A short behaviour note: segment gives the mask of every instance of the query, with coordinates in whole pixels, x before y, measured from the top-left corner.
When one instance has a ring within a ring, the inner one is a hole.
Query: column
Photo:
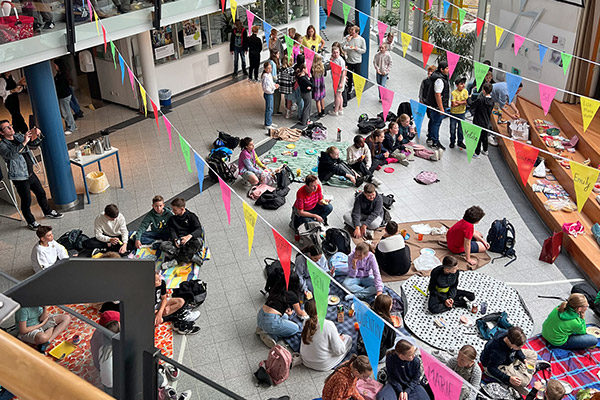
[[[150,31],[145,31],[136,35],[138,43],[140,63],[142,71],[142,78],[144,89],[146,90],[147,94],[155,103],[159,111],[160,107],[158,95],[158,88],[155,71],[155,67],[153,54],[154,54],[151,41]],[[153,112],[149,101],[148,102],[148,107],[150,115]]]
[[[41,147],[44,157],[44,163],[52,199],[57,209],[64,210],[74,207],[78,202],[72,173],[56,91],[53,78],[53,69],[50,61],[44,61],[24,68],[31,103],[40,129],[44,136]]]
[[[316,33],[319,34],[320,30],[320,9],[318,0],[317,1],[313,0],[308,0],[309,4],[309,14],[310,24],[314,26],[315,28]]]
[[[360,72],[361,76],[368,78],[369,66],[370,36],[370,18],[368,18],[361,36],[365,39],[366,45],[366,51],[363,56]],[[371,15],[371,0],[357,0],[355,2],[357,10],[362,12],[367,15]],[[358,11],[356,14],[356,23],[359,23]]]

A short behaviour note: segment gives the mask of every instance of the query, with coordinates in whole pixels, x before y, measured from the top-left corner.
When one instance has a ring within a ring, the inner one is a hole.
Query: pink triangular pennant
[[[476,23],[476,28],[477,36],[478,38],[484,25],[484,20],[480,18],[477,18]]]
[[[163,121],[168,134],[170,151],[172,151],[172,141],[171,128],[171,124],[170,122],[164,114],[163,116]]]
[[[552,101],[557,91],[558,88],[539,83],[539,87],[540,101],[545,115],[547,115],[549,111]]]
[[[290,243],[283,237],[273,228],[272,230],[275,241],[277,253],[280,262],[283,270],[286,283],[286,288],[288,287],[290,274],[291,259],[292,247]]]
[[[378,20],[378,30],[379,40],[379,44],[383,43],[384,36],[389,26],[389,25],[383,22]]]
[[[427,68],[427,63],[434,47],[431,43],[423,41],[422,44],[422,51],[424,68]]]
[[[128,68],[128,72],[129,78],[131,85],[132,90],[135,90],[135,85],[134,87],[135,82],[135,78],[133,74],[133,73],[129,67]]]
[[[87,0],[87,4],[89,13],[90,21],[91,23],[93,20],[93,9],[90,0]]]
[[[157,127],[158,130],[160,130],[159,125],[158,116],[158,112],[156,104],[154,103],[152,99],[150,99],[151,106],[153,110],[153,112]]]
[[[106,54],[107,48],[107,44],[106,31],[104,26],[102,25],[103,40],[104,44],[104,51]]]
[[[431,9],[433,4],[434,0],[429,0],[429,9]]]
[[[248,25],[248,36],[252,35],[251,34],[251,30],[252,28],[255,15],[249,10],[246,10],[247,21]]]
[[[227,215],[228,219],[228,223],[230,226],[231,222],[231,212],[230,208],[231,194],[231,188],[219,177],[218,177],[221,190],[222,198]]]
[[[387,116],[393,102],[394,95],[394,91],[393,91],[382,86],[380,86],[379,89],[380,96],[382,104],[383,112],[383,116],[384,120],[387,120]]]
[[[446,52],[447,56],[449,71],[448,78],[450,79],[461,56],[457,54],[449,51]]]
[[[515,56],[518,55],[518,52],[524,42],[525,38],[519,35],[515,34],[514,37],[514,50]]]
[[[305,47],[304,50],[305,62],[307,70],[308,75],[310,76],[311,74],[311,70],[315,54],[315,52],[307,47]]]

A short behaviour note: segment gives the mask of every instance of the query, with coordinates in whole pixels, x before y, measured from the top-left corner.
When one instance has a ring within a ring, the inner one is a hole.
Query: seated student
[[[281,272],[281,278],[272,285],[265,303],[258,312],[257,319],[257,328],[256,333],[267,347],[272,348],[280,338],[286,338],[294,335],[300,331],[299,326],[288,318],[295,312],[302,318],[306,318],[307,314],[300,307],[299,303],[301,294],[300,289],[300,282],[297,274],[292,270],[289,279],[289,284],[287,288]]]
[[[513,326],[507,331],[498,331],[491,340],[487,342],[480,356],[480,361],[484,368],[485,373],[489,376],[494,378],[507,385],[510,385],[519,391],[528,386],[529,382],[523,382],[520,377],[513,375],[509,375],[505,372],[506,368],[518,360],[525,362],[527,357],[522,348],[526,341],[526,336],[520,327]]]
[[[386,294],[382,294],[376,297],[372,307],[372,309],[376,314],[389,323],[393,325],[390,313],[393,305],[393,301],[392,297]],[[393,347],[396,337],[396,333],[389,325],[384,325],[383,331],[380,343],[380,352],[379,359],[380,361],[385,357],[387,350]],[[367,355],[367,353],[362,335],[361,335],[359,330],[357,342],[357,353],[360,355]]]
[[[399,131],[397,140],[399,140],[401,145],[403,146],[407,144],[411,144],[413,139],[416,135],[416,129],[412,123],[411,118],[408,114],[402,114],[398,117],[397,121],[399,125]]]
[[[165,280],[161,278],[159,271],[155,273],[155,305],[154,309],[155,317],[155,325],[157,326],[164,322],[166,317],[172,316],[177,318],[174,324],[174,330],[183,335],[196,334],[201,329],[192,323],[200,316],[200,311],[194,311],[184,310],[180,311],[185,304],[184,299],[179,297],[169,297],[167,293]],[[185,323],[177,323],[182,321]]]
[[[415,356],[416,349],[411,343],[403,339],[396,343],[395,349],[388,352],[386,359],[386,366],[388,377],[388,382],[376,396],[376,400],[394,400],[398,399],[405,400],[429,400],[430,398],[420,382],[421,376],[421,362],[419,358]]]
[[[548,380],[544,392],[543,400],[559,400],[563,399],[566,394],[565,387],[557,380],[551,379],[553,380]],[[534,400],[538,399],[538,393],[544,386],[540,381],[536,381],[533,387],[524,400]]]
[[[112,338],[97,330],[96,329],[90,341],[90,351],[92,355],[93,363],[100,375],[101,382],[106,393],[112,394],[113,380]],[[101,315],[98,323],[115,334],[120,332],[120,313],[117,311],[104,311]]]
[[[327,260],[319,246],[312,244],[302,250],[302,253],[298,253],[294,263],[295,267],[295,271],[298,276],[300,283],[301,291],[305,293],[313,290],[307,265],[307,261],[304,255],[305,253],[310,260],[314,262],[314,264],[332,275],[334,274],[334,268],[329,268]]]
[[[446,237],[448,249],[455,254],[460,254],[464,252],[466,260],[470,265],[476,265],[478,260],[471,258],[471,254],[476,253],[484,252],[491,246],[484,238],[481,232],[474,230],[474,225],[481,221],[485,214],[483,210],[478,206],[472,206],[465,211],[463,218],[452,226],[447,232]]]
[[[326,151],[321,152],[318,164],[318,176],[320,181],[326,182],[334,176],[339,176],[348,179],[358,188],[363,182],[362,178],[339,158],[340,152],[338,148],[334,146],[330,146]]]
[[[428,306],[429,311],[434,314],[442,313],[456,307],[468,308],[467,301],[474,301],[475,295],[471,292],[458,289],[459,277],[458,262],[454,256],[444,256],[442,264],[436,267],[432,270],[428,289],[429,293]]]
[[[157,194],[152,200],[152,210],[149,211],[143,219],[136,233],[135,240],[135,246],[139,249],[143,245],[148,245],[157,240],[165,241],[170,239],[169,231],[166,224],[173,214],[170,208],[164,206],[164,198]]]
[[[568,301],[563,301],[558,307],[552,310],[542,326],[542,336],[553,346],[568,350],[575,350],[591,348],[598,346],[598,340],[595,336],[586,333],[586,328],[585,313],[589,306],[588,302],[584,294],[578,293],[574,293],[569,296]]]
[[[373,172],[379,167],[387,164],[387,159],[390,155],[390,151],[383,146],[384,134],[382,130],[377,129],[366,138],[365,142],[368,147],[371,153],[372,165],[371,163],[370,171]],[[371,182],[377,186],[381,185],[383,182],[373,176]]]
[[[410,248],[406,246],[398,225],[394,220],[387,223],[383,237],[377,245],[375,252],[376,259],[380,269],[390,275],[397,276],[406,274],[410,268],[411,262]]]
[[[472,345],[464,345],[459,351],[458,355],[447,361],[447,366],[475,388],[479,388],[481,381],[481,370],[476,362],[477,358],[477,351]],[[461,391],[460,400],[476,400],[477,396],[477,392],[464,385]]]
[[[204,230],[196,214],[186,209],[186,204],[184,199],[179,197],[174,199],[171,203],[172,210],[174,215],[167,221],[167,226],[171,241],[161,243],[161,250],[166,251],[170,260],[163,263],[161,268],[166,269],[179,264],[185,264],[191,262],[199,265],[203,265],[203,259],[197,254],[202,248],[204,244]]]
[[[36,234],[39,240],[34,246],[32,250],[31,257],[32,266],[35,272],[39,272],[55,264],[59,260],[68,259],[69,257],[68,253],[64,246],[55,241],[53,236],[52,227],[40,225],[36,230]]]
[[[404,137],[400,133],[400,128],[397,122],[392,121],[388,123],[388,128],[384,130],[384,135],[383,146],[390,151],[390,158],[394,158],[401,164],[405,166],[409,166],[408,165],[407,155],[404,153],[405,147],[402,142]]]
[[[310,174],[305,179],[305,184],[297,191],[296,198],[293,208],[293,225],[295,230],[302,224],[306,222],[313,221],[321,222],[327,225],[327,216],[334,210],[329,201],[323,198],[322,188],[318,180],[317,176]]]
[[[370,149],[365,145],[365,141],[363,137],[359,135],[355,135],[353,142],[353,145],[349,146],[346,151],[346,161],[351,168],[359,173],[366,181],[370,181],[372,174],[370,170],[372,163]]]
[[[253,185],[257,185],[260,183],[262,174],[266,167],[260,160],[255,152],[253,140],[249,137],[246,137],[241,140],[239,145],[241,149],[241,152],[238,161],[238,171],[244,182]]]
[[[383,284],[374,254],[370,252],[368,244],[362,242],[356,246],[355,250],[348,255],[348,275],[343,282],[343,286],[347,288],[353,295],[346,295],[346,300],[350,299],[354,295],[361,300],[368,300],[375,296],[381,295],[383,290]]]
[[[67,327],[71,321],[71,316],[64,314],[49,315],[46,307],[24,307],[16,311],[15,318],[16,324],[19,332],[17,337],[24,342],[37,345],[38,350],[43,353],[54,339],[58,337]]]
[[[327,371],[333,368],[341,362],[351,349],[352,341],[352,337],[348,335],[339,333],[333,321],[325,319],[322,327],[320,327],[317,315],[316,303],[314,299],[310,299],[305,304],[305,310],[309,317],[304,323],[300,348],[300,352],[304,366],[317,371]]]
[[[373,373],[371,365],[367,356],[361,356],[353,355],[349,360],[341,365],[331,374],[326,378],[322,392],[322,400],[345,400],[349,399],[358,400],[364,400],[364,398],[358,391],[356,384],[358,379],[368,379]]]
[[[87,249],[103,249],[107,251],[115,251],[121,254],[127,252],[128,232],[125,217],[119,211],[118,207],[114,204],[110,204],[105,207],[104,212],[97,216],[94,223],[94,233],[95,237],[89,239],[83,242],[83,247]]]
[[[384,215],[383,202],[383,197],[377,193],[375,186],[369,183],[365,185],[363,192],[356,196],[354,202],[353,209],[344,215],[343,219],[346,224],[354,229],[352,236],[355,238],[367,237],[367,230],[377,230],[382,224]],[[369,232],[371,239],[373,233]]]

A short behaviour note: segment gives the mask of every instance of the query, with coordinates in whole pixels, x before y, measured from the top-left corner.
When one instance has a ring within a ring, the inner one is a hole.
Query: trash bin
[[[88,187],[88,191],[95,194],[102,193],[110,186],[108,182],[107,178],[104,172],[98,171],[94,171],[86,174],[86,182]]]
[[[159,89],[158,93],[159,95],[159,101],[161,108],[170,109],[171,107],[171,99],[172,93],[170,89]]]

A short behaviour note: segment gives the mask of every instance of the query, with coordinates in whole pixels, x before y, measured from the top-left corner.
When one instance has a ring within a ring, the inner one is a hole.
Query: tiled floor
[[[267,357],[267,350],[255,335],[256,313],[263,303],[263,258],[276,256],[270,225],[258,221],[251,257],[247,253],[247,240],[240,200],[234,195],[231,202],[231,225],[228,225],[218,185],[214,185],[188,201],[188,208],[197,213],[205,227],[213,258],[202,267],[201,278],[208,282],[208,298],[200,308],[201,314],[198,323],[202,329],[198,335],[187,337],[175,335],[175,359],[248,399],[266,399],[287,394],[293,399],[304,400],[319,397],[326,373],[312,371],[300,366],[293,369],[288,380],[278,386],[267,389],[255,387],[252,375],[259,361]],[[432,162],[418,159],[406,167],[396,164],[394,174],[378,174],[384,182],[381,192],[394,193],[397,200],[391,212],[394,219],[405,222],[439,218],[461,218],[465,209],[472,205],[481,205],[487,214],[477,228],[485,233],[494,219],[507,217],[516,227],[518,260],[505,268],[502,263],[490,264],[478,270],[516,286],[535,318],[535,332],[539,332],[543,319],[558,302],[538,298],[539,293],[567,297],[571,287],[569,283],[523,286],[523,282],[538,283],[565,279],[557,266],[538,262],[540,245],[511,201],[512,192],[507,194],[487,156],[467,164],[465,151],[447,150],[442,161]],[[151,198],[157,193],[169,198],[196,184],[196,174],[187,172],[175,129],[172,152],[163,126],[158,133],[153,119],[147,119],[113,134],[110,142],[120,149],[125,188],[119,188],[114,162],[107,162],[105,169],[112,187],[103,194],[92,196],[92,204],[82,210],[66,213],[62,220],[51,221],[57,234],[75,228],[82,228],[90,234],[94,217],[108,203],[115,202],[129,221],[138,218],[150,208]],[[169,115],[169,119],[199,154],[207,154],[218,130],[253,138],[257,143],[267,138],[262,127],[264,105],[260,85],[243,81],[178,105]],[[35,235],[18,222],[2,218],[0,222],[0,248],[1,270],[21,279],[32,274],[29,258]],[[400,102],[415,97],[424,74],[423,69],[395,55],[389,87],[396,92],[393,111]],[[360,109],[352,99],[343,117],[326,117],[321,120],[331,133],[340,126],[344,140],[350,140],[356,132],[356,118],[363,112],[373,116],[381,111],[376,89],[365,91]],[[288,225],[293,194],[300,184],[293,184],[287,205],[276,211],[257,210],[266,221],[290,239],[294,237]],[[342,226],[342,214],[351,208],[353,190],[327,187],[324,192],[333,196],[334,212],[330,219],[331,226]],[[184,377],[177,384],[180,391],[192,387],[194,399],[221,398],[202,385]],[[412,178],[423,169],[437,172],[441,182],[430,186],[420,186]],[[327,31],[330,40],[341,36],[340,26]],[[78,192],[83,191],[79,171],[73,170]],[[444,121],[441,129],[443,142],[447,143],[448,122]],[[238,183],[233,186],[236,192],[245,199],[245,189]],[[128,109],[113,117],[125,119],[132,115]],[[274,123],[285,125],[293,122],[276,116]],[[390,287],[399,292],[401,283],[391,283]],[[2,205],[0,212],[13,212],[7,205]]]

